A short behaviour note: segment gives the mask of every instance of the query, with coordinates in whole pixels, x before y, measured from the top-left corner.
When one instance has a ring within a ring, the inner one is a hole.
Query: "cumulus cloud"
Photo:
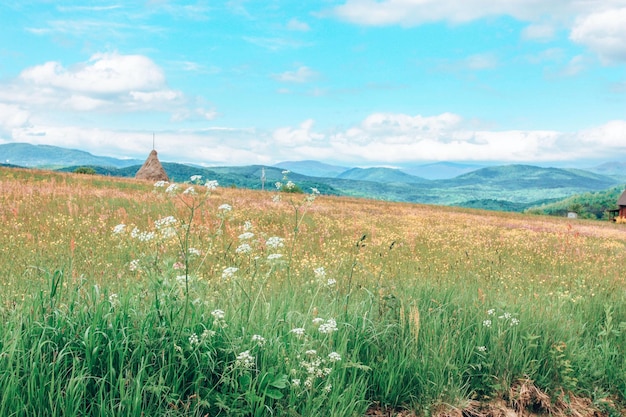
[[[311,30],[308,24],[299,20],[295,18],[293,18],[288,22],[286,26],[288,30],[304,32]]]
[[[583,44],[597,53],[607,63],[626,61],[626,7],[623,8],[592,13],[577,20],[570,34],[570,39],[577,43]]]
[[[182,93],[167,86],[165,76],[160,67],[147,57],[142,55],[124,55],[116,53],[100,53],[92,56],[88,61],[67,67],[58,62],[51,61],[25,69],[13,80],[0,86],[0,100],[27,108],[46,108],[56,111],[144,111],[148,110],[167,111],[185,104],[186,99]]]

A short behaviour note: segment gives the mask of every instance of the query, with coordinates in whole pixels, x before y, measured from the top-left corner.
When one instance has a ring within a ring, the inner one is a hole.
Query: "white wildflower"
[[[303,328],[295,328],[290,330],[290,333],[292,333],[297,336],[300,337],[304,336],[305,332],[305,329]]]
[[[515,318],[512,318],[510,324],[510,326],[514,326],[519,325],[520,322],[519,319]]]
[[[245,240],[250,239],[254,237],[254,233],[247,231],[249,232],[245,232],[238,236],[239,239],[241,240]]]
[[[256,342],[258,346],[262,346],[266,343],[266,339],[262,336],[257,334],[254,334],[251,338],[252,342]]]
[[[339,353],[335,352],[331,352],[330,354],[329,352],[328,359],[329,361],[335,363],[333,362],[338,362],[342,360],[341,356]]]
[[[157,229],[161,229],[167,227],[172,226],[177,223],[177,221],[175,217],[170,215],[160,219],[154,222],[155,226]]]
[[[331,287],[335,285],[337,281],[334,279],[331,278],[327,280],[326,286]]]
[[[312,349],[308,350],[304,353],[308,356],[315,356],[317,354],[316,350]]]
[[[295,387],[299,387],[301,384],[301,380],[299,379],[292,379],[291,384],[291,385]]]
[[[279,253],[273,253],[275,254],[270,254],[267,259],[271,261],[273,260],[277,260],[283,257],[283,255]]]
[[[497,318],[502,319],[503,319],[507,320],[511,318],[511,313],[505,312],[505,313]]]
[[[291,172],[288,170],[283,170],[282,173],[282,175],[287,175]]]
[[[155,188],[159,188],[164,187],[169,184],[169,182],[161,180],[156,182],[155,181],[154,186]]]
[[[235,251],[236,253],[243,254],[249,253],[252,251],[252,247],[247,243],[243,243],[237,247]]]
[[[320,333],[327,334],[331,333],[338,330],[337,325],[335,320],[331,318],[332,319],[329,319],[324,323],[320,325],[319,329],[318,329]]]
[[[169,194],[175,193],[179,188],[177,184],[171,184],[166,188],[165,192]]]
[[[114,293],[111,293],[108,298],[109,302],[112,306],[116,306],[119,305],[119,299],[118,294]]]
[[[193,182],[200,181],[202,179],[202,175],[193,175],[190,177],[190,181]]]
[[[490,320],[484,320],[483,322],[483,326],[486,327],[491,327],[492,325],[492,321]]]
[[[198,249],[194,247],[190,247],[189,249],[188,247],[188,254],[194,256],[199,256],[201,255],[201,251]]]
[[[254,367],[255,361],[255,357],[251,355],[249,351],[247,350],[243,352],[241,352],[238,356],[237,354],[235,365],[241,368],[248,369]]]
[[[318,326],[323,323],[324,323],[325,320],[323,318],[317,317],[313,319],[312,318],[312,323],[316,326]]]
[[[232,206],[228,204],[224,203],[218,207],[218,210],[225,212],[228,212],[232,210]]]
[[[193,186],[190,187],[186,188],[183,192],[183,194],[188,195],[195,195],[197,194]]]
[[[113,230],[113,234],[115,235],[123,233],[126,227],[126,225],[124,224],[119,224],[115,226]]]
[[[243,226],[244,231],[248,231],[252,230],[253,226],[250,220],[246,220]]]
[[[182,286],[186,286],[185,285],[187,281],[187,276],[185,275],[179,275],[175,278],[177,282],[177,283]]]
[[[284,239],[280,237],[274,236],[271,237],[266,240],[266,245],[271,248],[276,249],[277,249],[284,246]]]
[[[332,390],[332,384],[328,383],[330,384],[326,384],[323,388],[323,392],[327,394],[331,392]]]
[[[192,346],[199,344],[199,339],[196,333],[192,333],[189,337],[189,344]]]
[[[483,353],[487,351],[487,350],[486,346],[478,346],[477,349],[479,352],[483,352]]]
[[[217,320],[223,320],[225,317],[225,312],[222,310],[218,309],[211,311],[211,315]]]
[[[272,197],[272,202],[277,203],[281,201],[281,196],[278,194],[277,194]]]
[[[216,189],[218,185],[218,181],[214,180],[207,180],[205,183],[205,187],[209,190],[211,191]]]
[[[238,268],[236,267],[228,267],[224,269],[222,273],[222,279],[229,279],[234,277],[236,272],[238,271]]]
[[[315,269],[314,268],[314,273],[317,279],[323,279],[326,277],[326,273],[324,267],[319,267]]]
[[[495,313],[495,309],[489,309],[487,312],[488,315],[494,315]]]
[[[133,259],[129,264],[129,269],[130,271],[134,271],[139,270],[139,263],[140,263],[139,259]]]
[[[201,336],[202,340],[206,340],[212,338],[216,333],[215,331],[207,329],[205,329],[202,334]]]

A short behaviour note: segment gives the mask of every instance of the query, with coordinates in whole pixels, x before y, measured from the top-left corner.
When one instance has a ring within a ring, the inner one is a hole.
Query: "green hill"
[[[576,212],[580,218],[604,219],[608,218],[607,210],[617,208],[617,201],[619,197],[624,190],[624,185],[619,185],[603,191],[582,193],[578,194],[550,203],[533,206],[525,210],[528,213],[560,216],[564,216],[571,211]]]
[[[398,169],[376,167],[374,168],[353,168],[339,174],[336,178],[357,180],[366,181],[372,181],[382,183],[425,183],[429,180],[408,174]]]
[[[25,143],[9,143],[0,145],[0,161],[4,163],[25,167],[34,167],[49,168],[85,165],[122,168],[144,162],[130,159],[126,160],[93,155],[87,152],[78,150],[46,145],[33,145]]]

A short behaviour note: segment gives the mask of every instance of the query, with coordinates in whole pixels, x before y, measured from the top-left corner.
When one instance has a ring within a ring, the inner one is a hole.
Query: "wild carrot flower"
[[[189,344],[192,346],[196,345],[199,343],[199,339],[196,333],[192,333],[189,337]]]
[[[304,336],[305,332],[305,329],[303,328],[295,328],[290,330],[290,333],[292,333],[298,337],[300,337]]]
[[[331,392],[332,390],[332,384],[329,383],[324,386],[322,390],[323,390],[323,392],[327,394]]]
[[[315,317],[317,318],[312,319],[312,323],[316,326],[322,325],[321,324],[325,321],[324,319],[320,317]]]
[[[255,357],[250,354],[249,350],[245,350],[247,351],[241,352],[238,356],[237,354],[235,365],[240,368],[249,369],[253,367],[255,363]]]
[[[324,323],[320,325],[319,329],[318,329],[320,333],[325,334],[329,334],[338,330],[337,325],[335,320],[331,318],[332,319],[329,319]]]
[[[124,224],[119,224],[115,226],[113,230],[113,234],[115,235],[123,233],[126,227],[126,225]]]
[[[235,251],[236,253],[243,254],[249,253],[252,251],[252,247],[247,243],[243,243],[237,247]]]
[[[243,227],[244,231],[250,231],[253,227],[253,226],[250,220],[246,220]]]
[[[211,311],[211,315],[217,320],[223,320],[225,317],[225,312],[222,310],[218,309]]]
[[[247,231],[238,236],[239,239],[241,240],[245,240],[250,239],[254,237],[254,233]]]
[[[159,188],[164,187],[169,184],[169,182],[161,180],[156,182],[155,181],[154,186],[155,188]]]
[[[308,356],[315,356],[317,354],[316,350],[312,349],[308,350],[304,353]]]
[[[214,331],[209,329],[205,329],[201,335],[202,340],[206,340],[212,338],[217,333]]]
[[[137,259],[133,259],[135,260],[130,261],[129,266],[129,270],[131,271],[135,271],[139,269],[139,265],[140,261]]]
[[[202,179],[202,175],[193,175],[190,177],[190,181],[192,182],[196,182],[201,180]]]
[[[479,352],[483,352],[483,353],[487,351],[487,350],[486,346],[478,346],[477,349]]]
[[[195,195],[197,194],[194,188],[195,187],[187,187],[183,192],[183,194],[188,195]]]
[[[270,254],[267,259],[271,261],[276,260],[277,260],[283,257],[283,255],[279,253],[273,253],[275,254]]]
[[[238,268],[236,267],[228,267],[224,269],[222,273],[222,279],[229,279],[234,277],[236,272],[238,271]]]
[[[205,183],[205,187],[210,191],[214,190],[216,189],[218,185],[218,181],[214,180],[207,180]]]
[[[335,279],[331,278],[327,280],[326,286],[331,287],[335,285],[337,281]]]
[[[262,336],[257,334],[254,334],[251,339],[253,341],[251,342],[256,342],[258,346],[262,346],[266,343],[266,339]]]
[[[291,384],[291,385],[295,387],[299,387],[301,384],[301,380],[296,378],[297,379],[292,379]]]
[[[489,309],[487,312],[488,315],[494,315],[495,313],[495,309]]]
[[[276,249],[280,248],[284,246],[284,239],[280,237],[274,236],[271,237],[266,240],[266,245],[271,248]]]
[[[232,210],[232,206],[228,204],[224,203],[218,207],[218,210],[225,212],[228,212]]]
[[[519,325],[520,322],[519,319],[515,318],[512,318],[510,322],[510,326],[514,326]]]
[[[319,267],[315,269],[314,268],[314,273],[317,279],[323,279],[326,277],[326,273],[324,267]]]
[[[188,254],[191,255],[195,256],[199,256],[201,255],[201,251],[198,249],[193,247],[189,247],[191,248],[188,248]]]
[[[179,189],[178,185],[173,183],[174,184],[170,184],[166,189],[165,192],[169,194],[173,194],[174,193]]]
[[[492,325],[492,321],[490,320],[484,320],[483,322],[483,326],[486,327],[491,327]]]
[[[115,293],[113,293],[109,295],[108,299],[111,305],[115,307],[116,306],[119,304],[119,298],[117,294]]]

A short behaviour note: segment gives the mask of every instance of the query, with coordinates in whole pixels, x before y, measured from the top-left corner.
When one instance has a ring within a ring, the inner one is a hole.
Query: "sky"
[[[96,155],[145,159],[155,143],[161,160],[210,166],[223,165],[274,164],[283,161],[312,160],[341,165],[398,167],[441,161],[567,165],[605,161],[626,161],[626,0],[192,0],[94,1],[0,0],[0,144],[20,142],[60,146],[88,151]]]

